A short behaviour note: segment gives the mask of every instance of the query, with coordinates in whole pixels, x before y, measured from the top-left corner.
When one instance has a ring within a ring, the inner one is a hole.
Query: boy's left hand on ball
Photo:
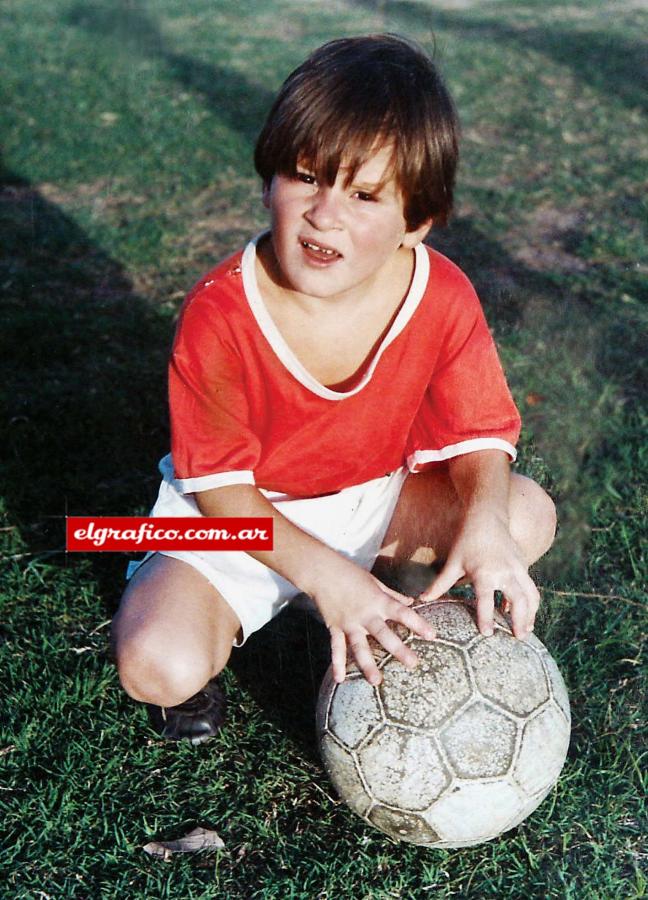
[[[506,608],[510,610],[514,636],[523,640],[533,631],[536,613],[540,602],[540,595],[528,572],[517,545],[511,536],[506,521],[490,511],[466,517],[442,569],[432,584],[418,599],[425,601],[436,600],[444,594],[464,576],[473,584],[477,603],[477,621],[480,632],[485,635],[493,634],[495,590],[503,593]]]

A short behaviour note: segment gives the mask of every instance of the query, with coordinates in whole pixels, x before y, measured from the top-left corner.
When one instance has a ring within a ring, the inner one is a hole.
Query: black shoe
[[[164,739],[176,741],[185,740],[196,746],[214,736],[225,720],[225,699],[216,679],[211,679],[203,689],[181,704],[171,707],[161,707],[147,704],[150,719],[153,726]]]

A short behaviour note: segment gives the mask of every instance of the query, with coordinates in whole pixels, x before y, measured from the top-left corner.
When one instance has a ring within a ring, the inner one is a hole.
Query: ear
[[[411,249],[424,240],[433,224],[433,219],[430,218],[423,223],[416,229],[411,231],[407,231],[404,236],[402,242],[402,246]]]
[[[270,208],[270,202],[271,182],[264,182],[262,190],[262,201],[265,208]]]

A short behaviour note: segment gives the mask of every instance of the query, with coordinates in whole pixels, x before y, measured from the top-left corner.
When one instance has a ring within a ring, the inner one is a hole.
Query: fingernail
[[[488,637],[493,635],[493,629],[489,627],[486,627],[482,629],[482,633],[483,635]]]

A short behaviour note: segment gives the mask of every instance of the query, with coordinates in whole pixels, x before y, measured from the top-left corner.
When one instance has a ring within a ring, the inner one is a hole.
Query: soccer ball
[[[453,848],[485,842],[518,825],[542,802],[557,780],[566,758],[570,734],[569,698],[557,665],[542,643],[533,635],[525,642],[515,639],[505,618],[496,611],[494,635],[486,638],[478,632],[473,604],[449,598],[412,607],[436,628],[437,640],[425,641],[399,624],[392,626],[419,657],[417,669],[409,670],[372,639],[372,650],[384,677],[380,686],[372,687],[353,663],[348,664],[346,681],[335,684],[330,667],[324,678],[317,703],[317,730],[323,763],[340,797],[367,822],[395,839],[431,847]]]

